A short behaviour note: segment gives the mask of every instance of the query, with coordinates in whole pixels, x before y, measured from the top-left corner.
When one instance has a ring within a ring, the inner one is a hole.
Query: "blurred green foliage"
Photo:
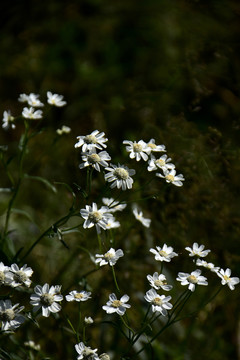
[[[146,292],[146,275],[156,270],[147,248],[166,242],[179,252],[195,241],[204,244],[212,250],[214,263],[224,268],[229,267],[237,277],[240,273],[239,236],[240,232],[239,183],[240,77],[239,39],[240,2],[231,0],[170,0],[129,1],[125,0],[43,1],[14,0],[1,6],[0,59],[0,95],[1,111],[11,109],[13,115],[19,114],[23,105],[16,102],[20,93],[39,93],[43,99],[47,90],[64,95],[68,103],[66,108],[53,110],[43,125],[49,129],[47,135],[40,133],[29,146],[25,166],[27,174],[45,177],[51,181],[81,184],[84,177],[78,168],[79,158],[74,147],[76,136],[86,134],[96,129],[104,131],[109,139],[109,151],[116,162],[127,156],[121,143],[124,139],[135,140],[155,138],[157,143],[165,145],[177,168],[187,178],[182,189],[171,187],[157,180],[138,198],[156,194],[156,198],[147,201],[143,210],[152,217],[151,235],[140,228],[120,230],[119,241],[131,254],[131,263],[122,265],[122,287],[127,278],[131,282],[133,291]],[[199,360],[204,356],[209,360],[239,359],[239,290],[232,292],[225,287],[219,297],[195,318],[184,320],[171,331],[165,333],[155,345],[156,359]],[[71,196],[62,185],[57,185],[57,195],[41,184],[25,181],[15,205],[31,214],[34,224],[20,214],[13,215],[11,224],[13,241],[16,251],[23,246],[27,248],[39,234],[67,212],[71,204]],[[62,283],[65,288],[74,286],[91,267],[91,262],[82,270],[81,263],[84,254],[78,246],[85,246],[80,234],[66,237],[69,251],[54,239],[46,239],[36,248],[28,262],[35,272],[35,281]],[[36,333],[45,352],[52,358],[75,358],[62,339],[47,322],[50,317]],[[1,145],[9,144],[9,154],[14,156],[23,127],[20,123],[14,131],[0,131]],[[93,274],[88,279],[95,292],[104,286],[110,276],[104,268],[103,278]],[[54,142],[56,131],[64,123],[72,128],[71,134]],[[103,352],[108,341],[103,329],[100,335],[96,330],[95,339],[96,348],[100,340]],[[8,194],[1,194],[0,212],[3,216],[9,198]],[[187,262],[176,261],[174,272],[187,271]],[[194,294],[195,305],[199,304],[209,290],[199,289],[200,296]],[[1,187],[10,186],[1,167]],[[99,298],[91,310],[98,312],[103,300]],[[92,202],[101,189],[93,187]],[[128,163],[134,168],[136,164],[128,159]],[[79,208],[84,207],[78,196]],[[88,246],[93,236],[90,231]],[[18,338],[26,336],[19,331]]]

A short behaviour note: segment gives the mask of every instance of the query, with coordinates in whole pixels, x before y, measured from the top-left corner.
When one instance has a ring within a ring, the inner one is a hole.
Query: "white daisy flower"
[[[143,140],[137,141],[139,142],[134,141],[134,142],[126,140],[125,141],[124,139],[123,144],[127,144],[126,149],[129,153],[130,151],[129,157],[132,159],[136,158],[136,161],[140,161],[141,159],[142,158],[145,162],[148,158],[148,154],[152,151],[151,150]]]
[[[11,301],[9,300],[0,300],[0,317],[1,329],[4,331],[9,331],[14,330],[20,326],[25,320],[24,316],[18,314],[22,311],[24,307],[19,307],[18,308],[19,304],[12,305]]]
[[[108,146],[104,143],[108,141],[108,139],[103,137],[105,136],[105,133],[103,132],[100,133],[97,129],[90,134],[85,136],[79,136],[77,137],[78,141],[75,145],[75,148],[78,148],[82,146],[82,151],[85,152],[88,150],[98,149],[102,150],[102,149],[107,147]]]
[[[32,276],[33,272],[33,270],[25,264],[24,266],[19,269],[18,265],[13,263],[9,269],[9,274],[10,280],[11,278],[10,285],[11,287],[15,287],[23,285],[30,287],[31,283],[30,277]]]
[[[100,227],[101,228],[105,230],[106,230],[106,226],[110,218],[114,217],[113,216],[109,211],[108,207],[104,206],[102,206],[99,210],[97,207],[96,203],[92,203],[92,206],[86,205],[86,209],[81,209],[80,212],[81,216],[85,219],[83,226],[83,228],[90,228],[94,226],[95,224],[97,232],[100,233],[101,231]]]
[[[60,128],[62,129],[58,129],[56,130],[57,134],[61,136],[61,135],[70,133],[71,132],[71,128],[67,126],[64,125]]]
[[[3,285],[9,285],[9,284],[11,281],[11,277],[9,271],[9,267],[4,265],[3,262],[0,262],[0,286]]]
[[[156,173],[156,176],[163,178],[165,178],[166,182],[174,184],[176,186],[182,187],[181,186],[184,184],[181,182],[185,180],[182,174],[176,175],[176,170],[174,169],[169,170],[164,170],[163,173],[165,174]]]
[[[3,120],[2,128],[6,129],[7,130],[10,126],[13,129],[15,129],[14,118],[11,114],[11,112],[9,109],[8,111],[4,111],[3,113],[3,117],[2,122]]]
[[[192,248],[188,247],[184,248],[191,253],[188,254],[190,255],[188,256],[191,256],[206,257],[211,250],[204,250],[205,246],[203,245],[198,245],[198,243],[194,242],[193,246]]]
[[[85,317],[84,320],[85,324],[89,325],[93,323],[94,322],[92,318],[90,317]]]
[[[77,351],[78,355],[77,360],[83,360],[81,359],[92,360],[99,360],[98,354],[97,353],[97,349],[94,349],[94,350],[87,346],[82,342],[79,342],[81,343],[75,345],[75,350]]]
[[[122,250],[120,249],[119,248],[116,252],[112,247],[108,252],[102,255],[96,254],[97,260],[96,258],[95,263],[100,265],[101,266],[109,264],[111,266],[115,265],[117,261],[120,257],[124,256],[124,254]]]
[[[101,171],[100,169],[100,165],[104,167],[104,168],[108,166],[109,164],[106,162],[108,161],[112,160],[111,159],[110,155],[105,151],[102,151],[98,153],[96,153],[95,149],[93,149],[88,152],[86,152],[82,153],[82,159],[84,162],[79,165],[80,170],[81,169],[88,166],[91,166],[99,172]]]
[[[105,176],[105,180],[113,183],[109,186],[112,188],[117,187],[118,189],[122,188],[122,190],[130,189],[132,188],[133,180],[130,176],[135,175],[135,171],[134,169],[130,169],[126,166],[118,164],[118,166],[114,165],[110,165],[113,167],[106,167],[104,170],[109,171]]]
[[[162,248],[158,246],[156,246],[156,248],[157,250],[151,248],[150,251],[151,252],[154,254],[155,254],[155,260],[159,261],[163,261],[170,262],[173,257],[178,256],[178,254],[174,252],[172,247],[170,246],[169,248],[165,243]]]
[[[40,344],[36,344],[33,340],[29,340],[29,341],[24,342],[24,346],[28,348],[36,351],[40,351],[41,349],[41,348]]]
[[[220,271],[216,274],[222,279],[221,282],[222,285],[226,285],[227,284],[230,289],[233,290],[235,289],[235,285],[239,283],[240,279],[237,277],[230,277],[231,275],[231,271],[228,267],[224,272],[224,269],[220,269]]]
[[[165,152],[166,150],[165,145],[156,145],[155,143],[155,139],[151,139],[147,144],[147,146],[150,150],[152,152]]]
[[[149,289],[151,290],[147,291],[145,296],[144,297],[146,301],[152,304],[152,311],[155,312],[160,312],[163,316],[167,316],[167,310],[171,310],[173,306],[169,301],[171,300],[171,296],[160,295],[153,289]]]
[[[127,304],[128,300],[129,300],[129,296],[125,294],[118,300],[115,294],[113,293],[109,295],[109,300],[106,305],[102,306],[103,309],[109,314],[116,313],[121,316],[125,314],[126,309],[131,307],[131,305]]]
[[[34,306],[33,311],[35,312],[42,308],[42,314],[45,318],[49,316],[51,312],[56,313],[60,311],[62,307],[57,303],[63,300],[63,296],[59,294],[59,286],[51,286],[49,289],[49,284],[47,284],[47,283],[42,286],[38,285],[34,287],[35,294],[31,294],[30,299],[31,299],[30,304]]]
[[[39,97],[39,95],[33,94],[35,93],[30,93],[27,99],[28,105],[32,107],[42,107],[45,105],[38,99]]]
[[[167,282],[165,275],[161,274],[158,274],[158,272],[154,272],[153,276],[149,275],[147,275],[147,278],[151,286],[157,290],[162,289],[166,291],[170,291],[171,290],[173,286],[172,285],[168,285]]]
[[[204,260],[198,259],[197,258],[196,264],[197,266],[201,266],[208,269],[213,272],[218,272],[220,268],[215,266],[213,263],[209,263]]]
[[[28,100],[29,96],[24,93],[22,94],[20,94],[18,100],[20,102],[28,102]]]
[[[106,230],[110,230],[111,229],[120,227],[120,222],[115,220],[115,217],[113,217],[109,219],[106,225]]]
[[[119,201],[116,201],[112,198],[102,198],[102,201],[104,205],[108,206],[109,210],[109,212],[113,213],[117,211],[121,211],[126,208],[127,204],[118,202]]]
[[[63,95],[53,94],[49,91],[48,90],[47,95],[48,101],[47,99],[48,104],[53,105],[57,107],[61,107],[67,104],[66,101],[63,101]]]
[[[65,297],[68,302],[74,301],[79,302],[86,301],[91,298],[91,292],[84,291],[78,292],[75,290],[73,290],[67,295]]]
[[[160,157],[161,158],[156,159],[155,156],[151,155],[151,158],[148,162],[149,165],[148,166],[147,170],[150,171],[154,171],[160,169],[164,171],[168,170],[169,169],[174,169],[175,167],[175,165],[171,163],[170,164],[171,158],[167,158],[167,155],[165,154]]]
[[[201,276],[201,270],[198,269],[190,273],[185,273],[179,272],[177,277],[176,280],[181,282],[181,285],[189,285],[188,288],[190,290],[193,292],[195,289],[196,284],[200,285],[204,285],[206,286],[208,285],[207,278],[203,276]]]
[[[41,119],[42,117],[42,111],[40,110],[36,110],[32,107],[29,108],[25,107],[24,108],[22,112],[22,116],[25,118],[32,119]]]
[[[135,206],[133,209],[133,213],[136,219],[142,223],[142,225],[146,226],[144,227],[149,227],[151,222],[151,219],[148,219],[143,217],[143,213],[142,211],[138,211],[137,207]]]

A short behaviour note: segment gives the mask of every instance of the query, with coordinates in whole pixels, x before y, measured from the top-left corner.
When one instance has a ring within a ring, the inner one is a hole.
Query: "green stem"
[[[120,291],[117,281],[115,272],[114,267],[112,264],[111,268],[112,266],[112,271],[115,285],[117,289],[117,290],[120,294]]]

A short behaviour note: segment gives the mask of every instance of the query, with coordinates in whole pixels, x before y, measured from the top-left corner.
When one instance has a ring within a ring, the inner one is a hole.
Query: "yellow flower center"
[[[161,250],[160,252],[159,250],[159,254],[164,257],[167,257],[168,255],[165,251]]]
[[[154,281],[154,283],[156,286],[160,286],[168,284],[167,283],[167,281],[165,280],[160,280],[158,279]]]
[[[154,306],[155,305],[161,306],[162,305],[162,301],[160,297],[157,297],[153,299]]]
[[[74,298],[78,299],[82,299],[84,296],[84,294],[80,293],[76,293],[74,296]]]
[[[159,166],[164,166],[165,165],[165,161],[162,159],[157,159],[156,161],[155,159],[155,164]]]
[[[94,135],[88,135],[84,137],[85,142],[88,144],[95,144],[97,143],[97,139],[96,138]]]
[[[196,284],[198,281],[196,277],[197,276],[191,275],[187,277],[187,279],[189,282],[190,283]]]
[[[123,303],[119,300],[115,300],[112,302],[112,306],[116,308],[120,307],[122,304]]]
[[[156,144],[152,143],[149,143],[148,146],[149,147],[152,149],[156,149],[157,145],[156,147]]]
[[[0,284],[3,284],[5,279],[5,275],[4,272],[0,271]]]
[[[119,168],[121,167],[117,168],[114,170],[114,174],[118,179],[125,180],[129,177],[129,174],[127,170],[123,168]]]
[[[223,276],[223,277],[225,281],[229,281],[230,279],[231,278],[226,275]]]
[[[90,212],[89,215],[89,219],[95,223],[99,222],[102,218],[102,214],[101,213],[97,211],[92,211],[94,212]]]
[[[100,156],[98,154],[94,153],[90,155],[89,154],[89,159],[91,163],[94,163],[102,161],[101,160]]]
[[[171,182],[175,181],[174,180],[174,176],[170,174],[168,174],[167,176],[166,174],[166,178],[165,176],[166,180],[167,180]]]
[[[0,313],[0,320],[5,321],[10,321],[14,319],[15,315],[15,314],[14,310],[10,309],[6,309],[4,312]]]
[[[54,297],[53,295],[48,293],[45,293],[41,295],[41,303],[46,306],[50,306],[54,301]]]
[[[15,273],[14,274],[14,279],[16,282],[23,283],[28,279],[28,276],[23,272],[25,271],[21,271],[21,270]]]
[[[108,252],[104,254],[104,258],[108,260],[114,257],[114,254],[113,254],[109,252]]]
[[[133,148],[134,152],[141,152],[142,150],[142,145],[135,143],[137,144],[133,144]]]

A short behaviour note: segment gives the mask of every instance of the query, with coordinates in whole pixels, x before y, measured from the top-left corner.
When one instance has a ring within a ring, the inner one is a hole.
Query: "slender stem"
[[[100,234],[99,234],[97,230],[97,234],[99,249],[100,253],[102,253],[102,242]]]
[[[134,337],[134,333],[135,333],[133,329],[127,324],[123,317],[124,316],[120,316],[121,320],[126,328],[129,330],[130,330],[130,331]],[[130,334],[129,341],[131,341],[131,336]]]
[[[120,291],[117,281],[115,272],[114,267],[112,264],[111,268],[112,266],[112,271],[115,285],[117,289],[117,290],[120,294]]]

